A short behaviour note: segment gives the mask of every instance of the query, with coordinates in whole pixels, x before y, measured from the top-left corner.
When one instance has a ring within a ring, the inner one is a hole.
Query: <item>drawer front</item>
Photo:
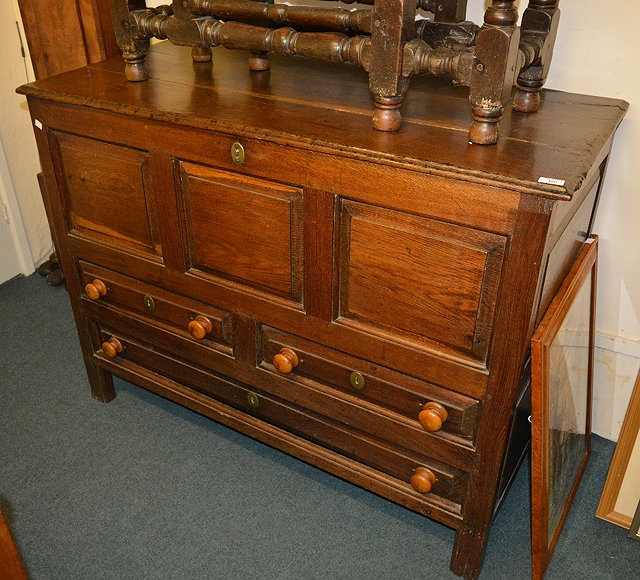
[[[339,209],[338,257],[339,283],[337,313],[337,323],[353,326],[375,335],[416,348],[465,359],[469,363],[484,366],[489,346],[496,302],[507,238],[461,226],[343,199]]]
[[[453,436],[468,444],[473,444],[480,408],[479,402],[429,383],[403,375],[365,360],[359,359],[282,331],[262,325],[261,329],[259,359],[258,363],[261,368],[280,374],[273,366],[274,357],[284,349],[292,349],[298,358],[298,363],[288,376],[293,380],[314,381],[335,391],[336,395],[345,394],[356,398],[364,404],[371,404],[383,410],[399,414],[413,425],[423,427],[418,417],[428,403],[435,403],[444,409],[441,425],[438,425],[437,417],[422,419],[432,431],[450,440]],[[434,415],[441,411],[436,407],[430,407],[435,408]]]
[[[429,469],[435,476],[436,480],[431,491],[427,493],[414,492],[439,506],[454,513],[460,513],[466,485],[467,474],[435,460],[413,454],[384,443],[339,423],[317,415],[270,394],[243,385],[221,376],[213,374],[155,348],[151,348],[144,342],[130,338],[128,334],[107,326],[99,326],[95,347],[95,359],[100,365],[117,374],[118,368],[150,371],[191,388],[252,415],[376,469],[399,480],[398,484],[407,489],[412,489],[411,480],[418,468]]]
[[[427,431],[418,420],[422,405],[429,401],[425,393],[439,391],[426,385],[422,394],[381,380],[377,373],[384,374],[384,370],[345,356],[338,363],[330,357],[339,355],[312,343],[263,327],[260,339],[261,347],[258,356],[258,373],[253,382],[263,390],[378,440],[420,456],[427,456],[460,469],[468,469],[473,457],[473,443],[443,430]],[[456,409],[451,403],[456,399],[445,398],[440,390],[438,399],[445,402],[453,418],[452,430],[460,429],[464,420],[475,423],[477,408],[460,406],[461,398]],[[274,356],[281,351],[281,345],[295,353],[297,361],[282,373],[278,371]],[[352,372],[360,373],[360,381],[364,380],[364,389],[357,391],[351,386]],[[397,400],[391,404],[394,395]]]
[[[86,262],[79,262],[85,299],[121,310],[130,315],[137,315],[150,324],[163,328],[179,337],[187,338],[199,344],[212,348],[229,355],[233,355],[234,335],[233,317],[230,313],[191,299],[174,294],[131,278]]]
[[[66,219],[68,229],[78,236],[114,247],[148,255],[157,259],[161,257],[162,251],[152,198],[148,193],[151,188],[152,178],[149,169],[149,156],[148,152],[67,134],[53,132],[56,143],[54,161],[57,166],[60,189],[65,197]]]

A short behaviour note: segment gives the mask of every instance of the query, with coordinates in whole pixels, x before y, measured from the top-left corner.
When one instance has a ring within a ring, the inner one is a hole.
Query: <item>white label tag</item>
[[[41,130],[43,129],[43,124],[37,119],[35,119],[34,123],[37,128]]]
[[[589,238],[587,239],[586,239],[584,243],[587,244],[591,244],[595,242],[595,238]]]
[[[539,183],[541,183],[553,185],[562,186],[565,184],[565,180],[555,179],[554,178],[540,177],[538,180]]]

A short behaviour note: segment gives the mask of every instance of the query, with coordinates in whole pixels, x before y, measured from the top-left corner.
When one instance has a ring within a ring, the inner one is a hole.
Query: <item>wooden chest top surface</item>
[[[47,99],[246,136],[410,167],[424,171],[450,173],[471,181],[497,181],[506,188],[565,199],[580,187],[624,116],[629,104],[622,100],[573,94],[549,90],[543,91],[541,109],[533,115],[506,110],[500,125],[501,137],[498,145],[480,146],[467,143],[471,112],[465,89],[452,87],[449,81],[431,77],[414,80],[403,105],[403,123],[399,132],[387,133],[373,130],[370,117],[372,105],[365,72],[351,65],[335,65],[298,58],[274,58],[270,72],[249,72],[244,51],[215,50],[213,63],[191,63],[190,49],[165,42],[153,46],[148,57],[150,80],[137,83],[125,81],[123,61],[119,57],[21,87],[18,92]],[[563,181],[563,185],[539,183],[540,177]]]

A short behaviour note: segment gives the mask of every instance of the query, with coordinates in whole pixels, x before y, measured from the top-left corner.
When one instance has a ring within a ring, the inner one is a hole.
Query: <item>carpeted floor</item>
[[[448,569],[454,532],[118,379],[116,399],[108,405],[96,402],[90,395],[65,289],[49,287],[35,275],[0,285],[0,499],[32,579],[312,579],[456,578]],[[632,579],[640,574],[640,543],[628,539],[625,530],[596,519],[594,515],[614,445],[594,436],[592,458],[548,572],[547,579]],[[481,579],[523,579],[530,576],[528,469],[523,467],[493,527]]]

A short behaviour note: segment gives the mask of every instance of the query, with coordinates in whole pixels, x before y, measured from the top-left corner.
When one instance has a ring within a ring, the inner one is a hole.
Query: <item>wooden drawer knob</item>
[[[202,315],[197,315],[193,320],[189,322],[188,326],[188,330],[192,337],[197,340],[201,340],[205,338],[208,334],[212,332],[213,326],[210,320],[206,317]]]
[[[102,343],[101,347],[104,355],[108,358],[114,358],[123,351],[123,347],[120,341],[116,337],[112,337],[107,341]]]
[[[410,481],[413,488],[420,493],[429,493],[432,489],[433,485],[436,483],[437,479],[433,472],[429,469],[424,467],[417,467]]]
[[[419,421],[425,430],[432,432],[440,430],[448,418],[448,414],[445,408],[441,404],[434,402],[427,402],[417,417]]]
[[[94,279],[92,283],[88,283],[85,287],[85,292],[88,298],[92,300],[97,300],[101,297],[105,295],[107,291],[106,285],[102,281],[98,279]]]
[[[282,348],[273,358],[273,364],[277,371],[283,374],[290,374],[294,368],[298,366],[299,362],[299,359],[296,353],[292,350],[288,348]]]

